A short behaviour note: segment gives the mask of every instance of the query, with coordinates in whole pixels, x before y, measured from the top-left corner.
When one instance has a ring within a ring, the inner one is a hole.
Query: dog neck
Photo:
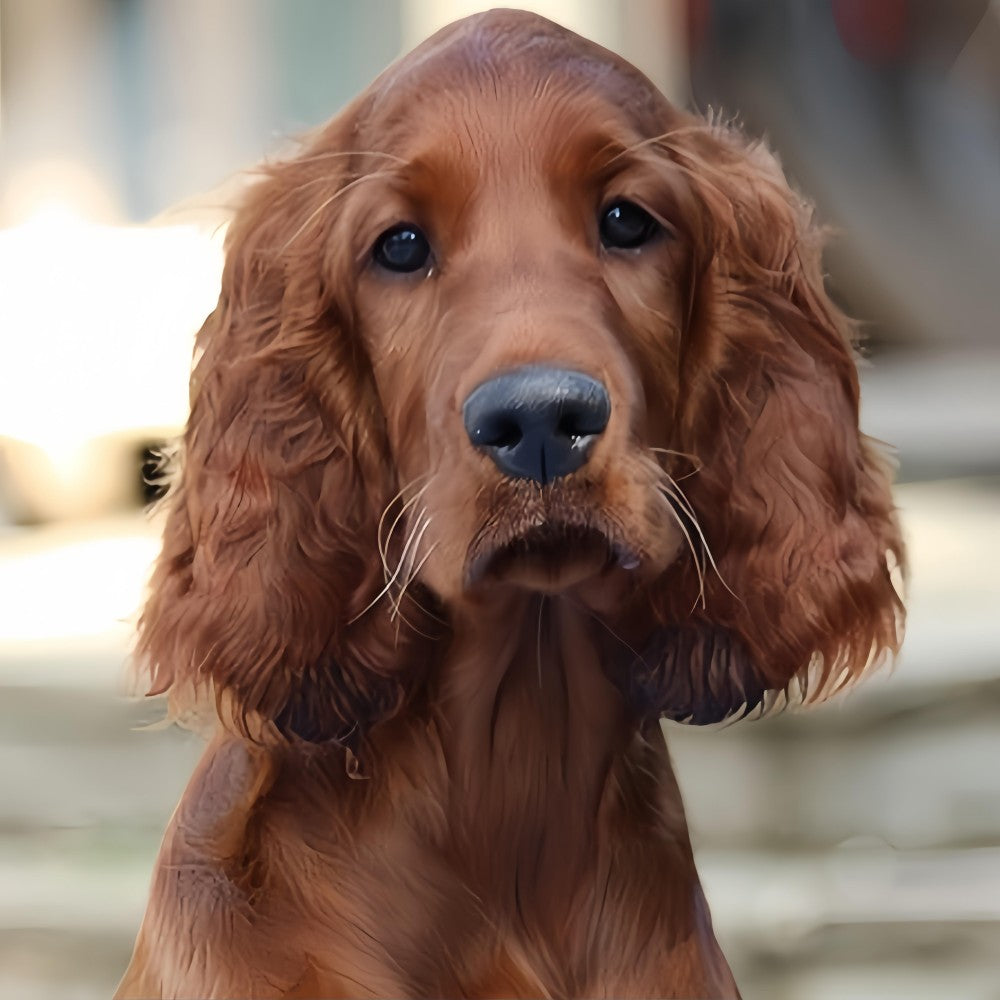
[[[515,761],[529,759],[550,786],[572,786],[573,795],[582,790],[574,782],[598,760],[604,760],[626,729],[624,705],[603,669],[602,654],[605,648],[600,625],[591,614],[561,598],[515,593],[505,602],[496,602],[490,609],[477,608],[456,622],[454,639],[440,678],[439,699],[460,755],[472,763],[478,785],[484,773],[508,772]]]
[[[449,779],[450,827],[468,860],[483,869],[470,874],[489,894],[514,893],[513,906],[555,922],[567,920],[566,910],[597,874],[610,825],[625,793],[632,812],[650,810],[650,824],[662,794],[661,781],[673,782],[661,736],[647,742],[634,728],[621,696],[605,670],[611,642],[607,627],[586,610],[564,598],[514,593],[505,601],[471,609],[456,622],[453,644],[443,666],[435,704]],[[686,840],[681,814],[677,833]]]

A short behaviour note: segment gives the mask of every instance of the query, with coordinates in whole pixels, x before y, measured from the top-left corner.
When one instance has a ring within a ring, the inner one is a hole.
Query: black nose
[[[593,378],[574,371],[540,366],[529,366],[506,373],[479,385],[467,398],[463,407],[464,422],[470,440],[475,447],[487,453],[499,469],[508,477],[529,479],[544,484],[573,472],[584,464],[595,441],[606,428],[610,415],[610,401],[605,387]]]

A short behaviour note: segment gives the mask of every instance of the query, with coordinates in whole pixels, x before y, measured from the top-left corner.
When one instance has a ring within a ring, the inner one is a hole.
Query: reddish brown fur
[[[220,303],[201,331],[181,473],[171,493],[165,540],[139,634],[155,692],[170,691],[176,707],[214,691],[220,725],[166,833],[145,921],[118,996],[736,996],[695,872],[681,801],[656,721],[660,715],[706,723],[769,705],[788,691],[812,701],[849,682],[897,645],[902,612],[889,572],[903,558],[883,460],[858,430],[858,390],[849,325],[823,292],[819,234],[769,154],[730,131],[675,111],[638,72],[613,55],[535,16],[509,11],[479,15],[447,28],[387,71],[294,159],[268,168],[232,224]],[[612,420],[583,469],[544,488],[506,480],[465,438],[461,402],[485,378],[525,363],[554,363],[599,377],[612,397]],[[596,235],[599,209],[621,196],[643,204],[671,234],[632,253],[603,251]],[[369,260],[375,237],[401,220],[419,223],[435,248],[432,274],[417,278],[381,273]],[[548,565],[519,561],[477,583],[469,575],[476,556],[542,533],[565,547]],[[595,534],[639,557],[637,568],[610,567],[589,541]]]

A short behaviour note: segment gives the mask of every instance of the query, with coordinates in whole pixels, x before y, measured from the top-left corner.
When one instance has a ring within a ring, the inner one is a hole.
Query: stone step
[[[1000,982],[1000,955],[995,948],[1000,922],[1000,850],[894,852],[882,846],[856,845],[831,853],[699,850],[698,862],[717,933],[746,996],[831,998],[877,996],[997,998],[987,988]],[[85,829],[56,831],[44,828],[0,838],[0,995],[23,998],[107,996],[124,969],[145,903],[149,876],[159,837],[151,830]]]
[[[985,762],[1000,760],[1000,683],[970,683],[947,702],[922,703],[891,713],[854,710],[851,698],[805,713],[790,713],[710,731],[667,723],[665,729],[696,841],[708,847],[830,848],[858,836],[875,838],[903,849],[1000,844],[1000,773]],[[115,827],[162,830],[204,745],[198,737],[176,728],[141,729],[163,716],[162,701],[131,701],[96,690],[20,687],[0,688],[0,831],[42,828]]]

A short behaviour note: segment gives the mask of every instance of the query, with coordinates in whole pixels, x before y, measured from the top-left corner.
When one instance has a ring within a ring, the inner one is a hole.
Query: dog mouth
[[[640,557],[636,551],[618,538],[611,525],[570,523],[557,519],[550,519],[515,533],[500,532],[498,537],[481,536],[471,548],[466,565],[465,582],[467,589],[489,582],[500,582],[545,594],[560,593],[586,581],[603,576],[615,570],[633,570],[640,565]]]

